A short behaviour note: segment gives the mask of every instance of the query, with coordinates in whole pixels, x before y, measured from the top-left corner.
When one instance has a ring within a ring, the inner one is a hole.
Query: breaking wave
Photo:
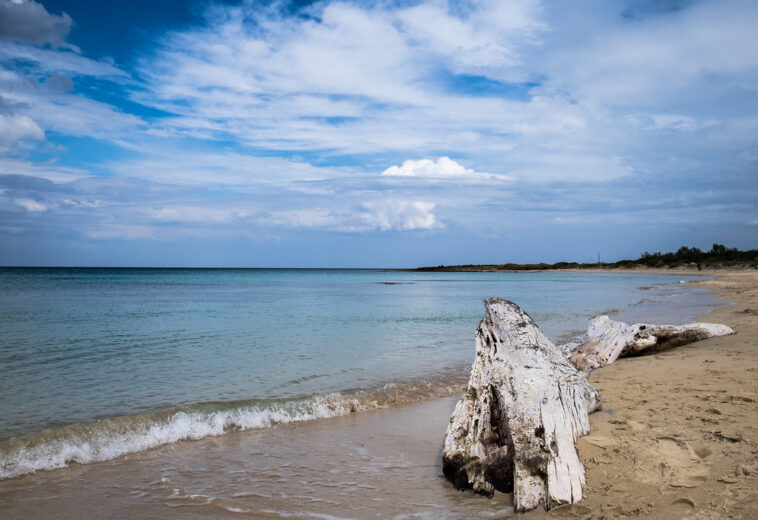
[[[288,400],[283,399],[201,403],[195,405],[171,408],[138,415],[109,418],[94,422],[61,426],[0,441],[0,479],[11,478],[41,470],[51,470],[68,466],[74,463],[85,464],[113,459],[126,454],[138,452],[185,440],[196,440],[237,431],[266,428],[281,424],[341,416],[369,410],[401,405],[460,392],[465,381],[465,375],[446,377],[438,381],[406,384],[389,384],[370,392],[360,392],[344,395],[338,393]]]

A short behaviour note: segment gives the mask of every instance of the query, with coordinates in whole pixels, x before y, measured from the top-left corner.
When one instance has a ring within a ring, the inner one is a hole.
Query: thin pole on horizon
[[[598,265],[600,262],[600,256],[599,252],[597,253],[598,259]]]

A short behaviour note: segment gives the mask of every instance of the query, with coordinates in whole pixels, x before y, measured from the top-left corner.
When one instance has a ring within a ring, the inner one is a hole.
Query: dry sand
[[[702,317],[698,321],[728,324],[737,331],[736,335],[707,340],[654,355],[623,359],[592,374],[591,381],[601,392],[605,408],[590,416],[591,434],[578,442],[580,455],[587,469],[587,483],[584,500],[579,504],[559,508],[548,513],[534,511],[523,518],[572,518],[591,519],[633,517],[670,519],[685,518],[697,519],[758,518],[758,270],[725,271],[706,273],[718,276],[714,280],[694,282],[695,286],[710,288],[721,298],[735,303]]]

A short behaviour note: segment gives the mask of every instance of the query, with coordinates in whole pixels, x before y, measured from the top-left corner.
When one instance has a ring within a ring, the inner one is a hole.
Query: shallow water
[[[440,451],[442,436],[456,399],[450,398],[399,408],[304,423],[282,425],[266,430],[256,430],[172,445],[99,464],[77,466],[0,481],[0,501],[7,519],[54,518],[228,518],[241,517],[271,519],[296,518],[340,519],[348,518],[449,519],[477,518],[499,518],[513,512],[510,495],[498,493],[491,499],[457,490],[442,476]]]
[[[605,312],[629,321],[686,322],[716,306],[718,301],[701,291],[684,288],[680,281],[692,278],[633,274],[535,273],[424,273],[366,270],[108,269],[0,269],[0,478],[82,462],[101,461],[175,442],[386,407],[455,393],[465,378],[474,354],[473,333],[483,314],[481,299],[498,295],[515,301],[531,314],[547,334],[558,342],[584,331],[590,316]]]

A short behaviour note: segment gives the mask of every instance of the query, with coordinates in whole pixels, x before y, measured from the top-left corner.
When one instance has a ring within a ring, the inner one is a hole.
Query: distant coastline
[[[588,263],[566,262],[517,264],[519,263],[487,264],[444,265],[420,267],[411,270],[422,272],[495,272],[499,271],[510,272],[533,271],[583,270],[587,271],[615,269],[637,270],[644,269],[686,269],[691,270],[728,268],[733,269],[758,269],[758,249],[742,251],[735,248],[728,248],[719,244],[713,244],[712,250],[705,252],[695,247],[691,248],[684,246],[675,252],[663,253],[643,253],[637,260],[622,260],[611,263],[602,262]]]

